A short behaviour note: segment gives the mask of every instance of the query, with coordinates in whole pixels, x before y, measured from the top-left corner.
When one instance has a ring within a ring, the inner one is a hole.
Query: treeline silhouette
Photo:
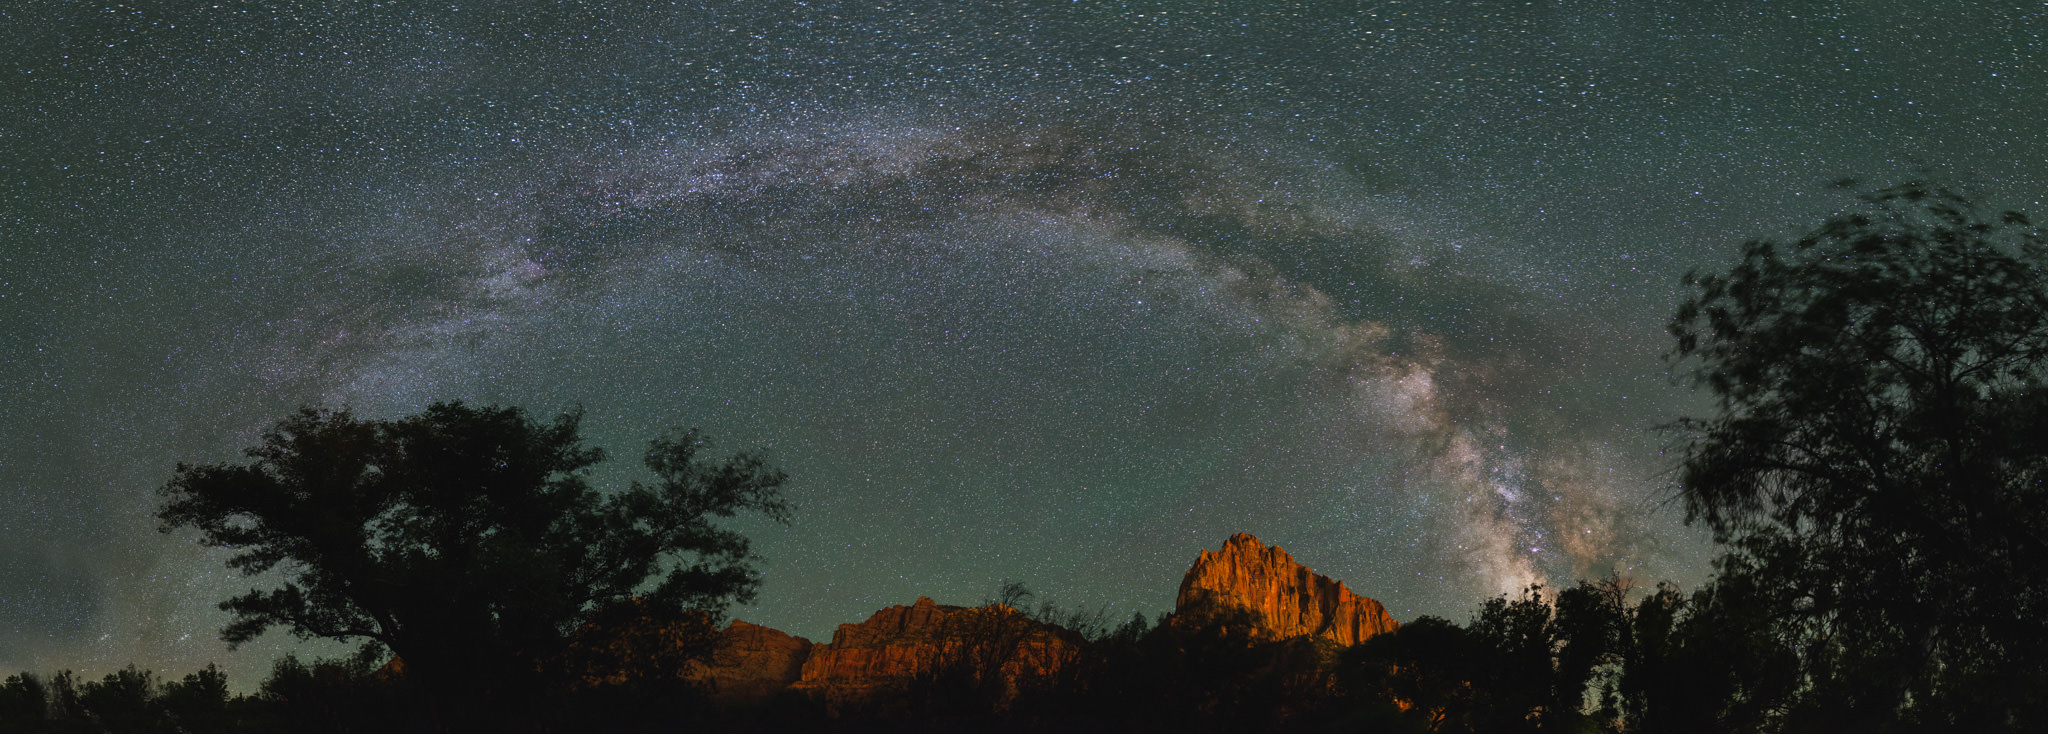
[[[290,654],[278,661],[255,692],[236,694],[229,689],[225,675],[212,664],[179,680],[165,680],[132,665],[96,681],[81,681],[69,670],[45,677],[26,672],[8,677],[0,688],[0,732],[67,734],[247,734],[295,732],[461,732],[494,729],[500,724],[492,718],[451,720],[435,688],[396,671],[382,651],[372,646],[350,656],[307,663]],[[642,732],[689,730],[711,724],[717,712],[707,706],[702,689],[678,679],[671,684],[638,680],[548,695],[545,701],[520,706],[520,728],[536,731],[597,731]]]
[[[120,732],[239,731],[241,722],[249,718],[246,704],[230,696],[225,675],[212,665],[175,681],[160,681],[150,672],[130,666],[96,681],[79,681],[70,670],[45,677],[26,672],[8,677],[0,687],[0,730],[15,732]]]
[[[1067,664],[1013,681],[989,675],[1017,650],[1014,625],[966,631],[965,645],[900,691],[836,713],[792,691],[763,704],[719,707],[700,683],[629,679],[552,692],[544,704],[527,702],[523,727],[536,731],[1033,731],[1690,732],[1753,731],[1798,684],[1791,651],[1766,633],[1766,610],[1723,585],[1685,595],[1667,584],[1633,601],[1625,582],[1612,577],[1550,593],[1539,587],[1485,601],[1464,624],[1427,616],[1347,649],[1311,638],[1267,640],[1255,618],[1223,612],[1197,620],[1137,615],[1117,626],[1103,623],[1102,616],[1043,604],[1024,613],[1040,622],[1071,626],[1082,643]],[[287,655],[253,693],[233,694],[215,666],[169,681],[131,666],[96,681],[79,681],[72,673],[11,675],[0,688],[0,731],[146,733],[465,731],[478,722],[446,720],[431,688],[409,679],[384,651],[370,645],[356,655],[309,663]],[[1027,592],[1011,584],[994,602],[1023,608]]]
[[[985,676],[980,691],[972,691],[972,670],[943,671],[916,685],[882,714],[837,721],[809,721],[790,729],[945,731],[980,729],[996,731],[1351,732],[1714,732],[1758,730],[1797,685],[1790,652],[1767,634],[1766,610],[1749,602],[1739,590],[1718,585],[1687,594],[1666,583],[1640,596],[1615,576],[1549,593],[1541,586],[1484,601],[1464,624],[1427,616],[1348,648],[1313,638],[1270,640],[1250,614],[1225,612],[1197,619],[1135,617],[1114,629],[1097,623],[1071,664],[1031,680],[1007,707]],[[1043,606],[1031,614],[1047,623],[1087,616]]]

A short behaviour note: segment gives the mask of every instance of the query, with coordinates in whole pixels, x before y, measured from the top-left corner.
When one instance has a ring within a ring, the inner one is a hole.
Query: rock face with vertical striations
[[[1353,593],[1340,582],[1310,571],[1277,546],[1268,547],[1249,534],[1240,533],[1229,538],[1219,552],[1204,550],[1182,580],[1176,603],[1176,617],[1197,620],[1236,610],[1250,614],[1262,635],[1277,640],[1310,637],[1348,646],[1399,627],[1379,602]]]

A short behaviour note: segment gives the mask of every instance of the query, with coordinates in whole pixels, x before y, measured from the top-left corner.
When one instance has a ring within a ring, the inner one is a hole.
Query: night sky
[[[1617,571],[1641,585],[1704,580],[1711,549],[1674,500],[1661,424],[1708,405],[1667,376],[1665,326],[1688,268],[1726,268],[1743,239],[1799,233],[1849,200],[1827,182],[1852,175],[1879,186],[1929,172],[1999,205],[2048,214],[2048,96],[2042,4],[1943,2],[750,2],[607,8],[599,3],[49,3],[0,13],[0,671],[103,673],[130,662],[175,675],[218,661],[245,688],[297,642],[279,631],[231,653],[218,639],[219,601],[250,586],[185,534],[156,532],[157,493],[178,461],[229,461],[298,405],[344,406],[385,418],[448,399],[522,406],[543,417],[582,405],[587,437],[613,452],[600,480],[633,480],[644,443],[670,426],[700,426],[725,449],[760,447],[791,475],[792,523],[742,522],[763,558],[761,596],[732,615],[809,637],[919,596],[975,604],[1008,578],[1068,605],[1161,613],[1195,554],[1245,530],[1383,603],[1403,622],[1428,613],[1463,621],[1485,596]]]

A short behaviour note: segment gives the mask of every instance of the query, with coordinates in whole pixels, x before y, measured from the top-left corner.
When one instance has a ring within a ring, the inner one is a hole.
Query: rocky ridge
[[[684,678],[709,683],[711,698],[725,702],[759,702],[769,699],[797,682],[814,646],[809,640],[766,627],[734,619],[721,634],[708,661],[691,661]]]
[[[1071,632],[1035,621],[1007,606],[967,607],[940,605],[922,596],[913,605],[885,608],[861,623],[839,625],[830,644],[814,646],[802,669],[801,678],[790,687],[834,707],[871,699],[881,694],[906,691],[918,681],[957,675],[966,684],[996,683],[1002,699],[1015,697],[1020,679],[1054,672],[1077,655],[1082,641]]]
[[[1185,619],[1200,619],[1231,610],[1248,611],[1265,638],[1279,640],[1309,636],[1347,647],[1379,634],[1392,631],[1399,626],[1378,601],[1352,593],[1343,583],[1311,571],[1278,546],[1266,546],[1249,534],[1239,533],[1228,539],[1220,551],[1203,550],[1182,581],[1176,602],[1176,616]]]
[[[1053,672],[1077,657],[1082,641],[1075,633],[1033,620],[1008,606],[966,607],[943,605],[921,596],[914,604],[880,609],[865,621],[839,625],[830,643],[820,644],[736,619],[722,632],[712,659],[693,665],[687,676],[710,685],[715,699],[736,703],[760,703],[786,691],[803,694],[832,710],[872,702],[946,676],[963,676],[970,685],[993,683],[999,702],[1016,696],[1020,680]],[[1299,564],[1286,551],[1243,533],[1232,536],[1219,551],[1203,550],[1183,578],[1176,601],[1175,619],[1195,622],[1232,611],[1247,614],[1259,639],[1277,641],[1307,638],[1347,646],[1399,627],[1381,604]]]

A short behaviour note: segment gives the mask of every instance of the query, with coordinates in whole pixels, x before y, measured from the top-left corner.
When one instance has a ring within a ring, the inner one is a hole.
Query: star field
[[[1703,581],[1710,549],[1673,501],[1658,425],[1707,406],[1666,377],[1664,328],[1685,270],[1725,267],[1743,239],[1799,232],[1847,201],[1825,183],[1849,175],[1880,185],[1928,172],[2038,216],[2048,180],[2043,7],[1967,2],[1388,3],[1233,2],[489,3],[66,4],[0,12],[15,34],[0,65],[0,670],[191,670],[215,660],[245,687],[298,642],[278,633],[231,653],[217,639],[220,600],[249,586],[186,537],[155,532],[155,492],[177,462],[226,461],[297,405],[329,405],[390,417],[445,399],[520,405],[545,416],[581,405],[589,440],[613,452],[600,480],[631,480],[643,442],[671,426],[701,426],[722,448],[761,447],[792,476],[789,526],[740,521],[764,558],[762,595],[732,615],[810,637],[920,595],[969,604],[1010,578],[1068,605],[1160,613],[1196,552],[1248,531],[1410,619],[1426,613],[1462,620],[1487,595],[1617,571],[1641,584]]]

